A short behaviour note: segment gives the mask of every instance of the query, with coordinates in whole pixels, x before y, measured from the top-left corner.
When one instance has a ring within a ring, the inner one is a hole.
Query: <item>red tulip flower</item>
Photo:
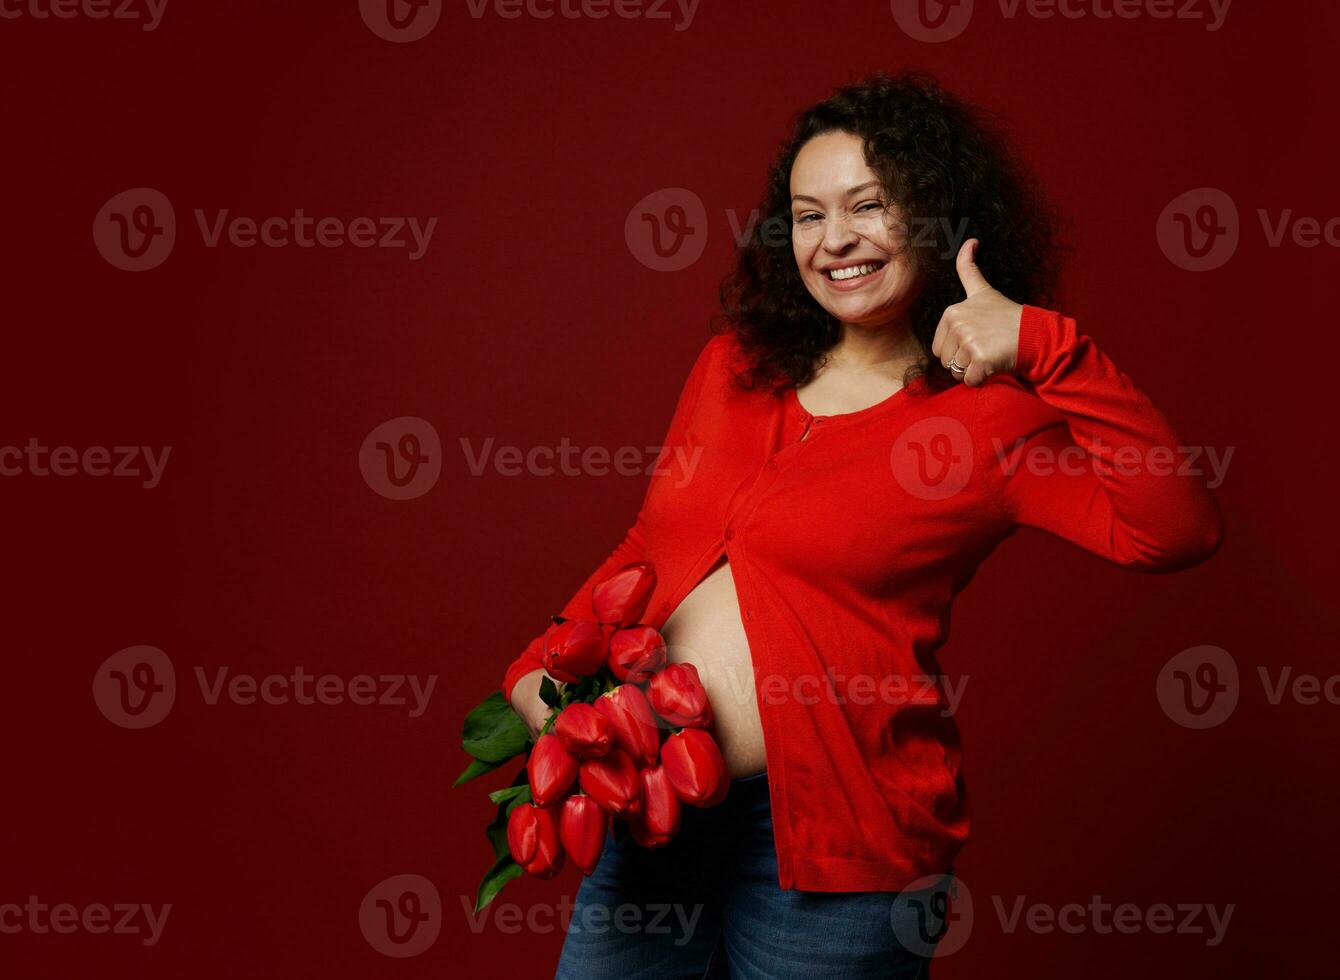
[[[613,727],[616,746],[630,756],[639,766],[654,765],[659,753],[661,732],[643,689],[631,684],[624,684],[600,696],[594,703],[595,710],[610,720]]]
[[[711,734],[701,728],[684,728],[668,738],[661,750],[662,768],[680,800],[693,806],[706,807],[715,805],[724,799],[729,787],[726,765],[719,747]]]
[[[543,879],[551,878],[561,870],[564,862],[564,853],[560,842],[558,823],[553,810],[527,803],[516,807],[508,817],[507,837],[512,857],[529,873]]]
[[[582,791],[592,797],[608,812],[617,816],[627,816],[641,809],[642,801],[642,787],[637,766],[628,754],[616,747],[603,757],[583,760],[580,767],[578,780]]]
[[[609,719],[584,702],[574,702],[565,708],[555,721],[554,731],[561,743],[572,755],[582,758],[593,758],[605,755],[614,744],[614,729]]]
[[[593,588],[593,606],[596,617],[602,623],[621,628],[636,624],[644,614],[656,584],[656,575],[652,563],[642,562],[625,566]]]
[[[713,715],[707,693],[700,680],[696,667],[690,663],[677,663],[669,665],[653,676],[648,688],[648,695],[651,705],[661,717],[674,726],[705,728],[711,723]]]
[[[558,801],[569,789],[578,776],[578,761],[563,745],[556,735],[547,732],[536,741],[527,763],[528,780],[533,801],[542,808]]]
[[[608,829],[609,815],[592,796],[574,792],[565,799],[560,810],[559,821],[559,837],[563,848],[586,877],[593,873],[602,853]]]
[[[611,672],[621,681],[629,683],[645,683],[666,664],[666,644],[660,632],[650,626],[635,626],[616,631],[610,636],[608,662]]]
[[[641,770],[643,801],[642,812],[629,821],[630,832],[641,846],[652,848],[664,846],[678,833],[681,824],[682,804],[670,782],[664,766],[658,765]]]
[[[541,656],[542,667],[555,679],[564,683],[574,683],[582,677],[596,673],[605,662],[608,652],[608,635],[599,625],[588,620],[569,619],[550,627],[545,636]]]

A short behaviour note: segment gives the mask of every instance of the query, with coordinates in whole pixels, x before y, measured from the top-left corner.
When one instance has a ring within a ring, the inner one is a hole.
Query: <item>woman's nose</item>
[[[857,237],[854,231],[850,226],[845,216],[837,216],[827,220],[824,232],[824,246],[826,250],[837,253],[846,249]]]

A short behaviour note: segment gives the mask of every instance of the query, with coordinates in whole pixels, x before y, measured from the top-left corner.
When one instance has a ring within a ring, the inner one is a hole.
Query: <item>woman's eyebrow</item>
[[[879,181],[870,181],[860,185],[848,189],[843,196],[849,197],[859,192],[878,185]],[[819,203],[818,199],[807,195],[795,194],[792,198],[792,202],[803,200]]]

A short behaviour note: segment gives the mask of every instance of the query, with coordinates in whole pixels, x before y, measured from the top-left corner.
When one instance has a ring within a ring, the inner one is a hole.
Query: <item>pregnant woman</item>
[[[945,878],[969,831],[958,735],[935,654],[948,635],[951,603],[996,546],[1022,525],[1046,530],[1125,568],[1153,573],[1190,567],[1216,552],[1223,532],[1217,504],[1200,479],[1171,466],[1179,439],[1164,416],[1067,316],[1046,307],[1056,268],[1050,221],[1032,183],[976,112],[921,74],[907,73],[850,86],[800,114],[772,169],[760,220],[723,289],[724,325],[704,346],[685,383],[664,443],[668,450],[628,535],[561,612],[592,619],[591,586],[628,562],[652,561],[659,579],[645,620],[665,633],[672,661],[694,662],[713,701],[714,727],[733,781],[725,803],[685,813],[682,831],[668,846],[653,851],[611,834],[596,871],[582,881],[558,969],[560,978],[924,977],[943,923]],[[534,732],[545,720],[539,636],[505,672],[504,694]]]

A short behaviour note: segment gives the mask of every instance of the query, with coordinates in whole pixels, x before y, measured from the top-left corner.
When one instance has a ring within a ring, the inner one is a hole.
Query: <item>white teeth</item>
[[[870,274],[880,268],[881,263],[868,263],[859,266],[833,270],[828,273],[830,280],[839,281],[856,277],[862,275]]]

